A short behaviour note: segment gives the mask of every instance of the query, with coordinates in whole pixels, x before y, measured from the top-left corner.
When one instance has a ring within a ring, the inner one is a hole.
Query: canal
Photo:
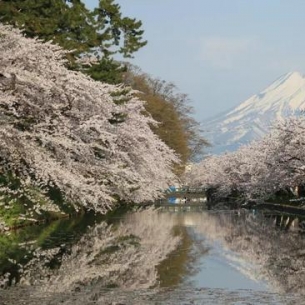
[[[37,304],[148,304],[304,304],[305,284],[305,244],[303,236],[297,231],[284,231],[274,225],[272,219],[245,211],[237,213],[228,211],[197,211],[185,210],[171,211],[160,208],[134,211],[122,214],[114,214],[108,217],[97,217],[93,214],[57,221],[41,226],[33,226],[0,235],[0,305]]]

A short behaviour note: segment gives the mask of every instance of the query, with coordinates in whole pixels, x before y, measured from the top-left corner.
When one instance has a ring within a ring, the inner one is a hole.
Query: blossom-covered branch
[[[78,210],[80,206],[102,212],[109,210],[118,198],[127,201],[139,202],[144,200],[152,200],[160,195],[160,191],[165,188],[175,178],[171,170],[172,163],[179,161],[172,151],[154,135],[149,126],[154,121],[149,117],[143,115],[143,103],[135,97],[131,90],[127,94],[125,103],[116,103],[114,98],[122,92],[122,87],[97,82],[79,72],[71,71],[64,66],[64,51],[59,47],[48,42],[44,43],[36,39],[25,38],[20,31],[7,26],[0,25],[0,66],[2,75],[9,79],[11,74],[16,76],[14,87],[7,90],[0,90],[0,163],[1,175],[11,175],[20,181],[20,192],[28,186],[38,187],[46,193],[51,189],[58,189],[66,201],[71,202]],[[122,120],[117,120],[118,115]]]

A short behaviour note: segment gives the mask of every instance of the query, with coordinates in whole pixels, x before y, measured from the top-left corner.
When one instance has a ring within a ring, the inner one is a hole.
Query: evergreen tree
[[[114,61],[113,59],[103,58],[95,64],[91,65],[83,65],[80,67],[81,71],[87,74],[93,78],[95,80],[103,81],[108,83],[111,84],[118,84],[123,82],[123,75],[127,70],[127,68],[125,64],[118,62]]]
[[[94,78],[111,83],[117,83],[121,81],[122,70],[112,60],[112,56],[118,53],[127,58],[132,56],[133,54],[147,43],[142,37],[144,32],[141,28],[142,22],[132,18],[122,16],[119,5],[112,0],[100,0],[97,8],[91,11],[85,7],[84,3],[80,0],[4,0],[0,2],[0,22],[11,24],[22,29],[27,37],[37,37],[47,41],[53,41],[71,52],[68,56],[70,67],[76,69],[75,58],[93,53],[100,62],[92,71]],[[90,74],[90,69],[86,72]]]

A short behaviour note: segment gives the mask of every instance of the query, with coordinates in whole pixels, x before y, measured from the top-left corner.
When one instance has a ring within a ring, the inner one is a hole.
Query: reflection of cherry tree
[[[305,269],[304,254],[305,241],[301,236],[293,233],[289,233],[277,230],[273,227],[271,222],[258,216],[256,217],[247,213],[239,215],[228,213],[216,213],[212,214],[193,215],[193,221],[195,226],[195,230],[213,242],[220,241],[223,247],[229,249],[238,255],[240,260],[247,262],[248,269],[242,270],[253,276],[260,278],[267,279],[268,283],[276,290],[283,292],[288,292],[305,294],[305,288],[304,284],[305,276]],[[254,264],[255,268],[250,266]]]
[[[46,191],[51,188],[59,189],[65,198],[77,206],[83,206],[104,212],[111,208],[118,197],[124,200],[137,202],[154,199],[174,178],[171,169],[172,163],[178,161],[173,152],[149,129],[149,124],[154,124],[151,118],[142,114],[144,110],[143,103],[134,97],[134,93],[119,86],[114,86],[94,81],[81,73],[67,70],[64,65],[64,51],[57,46],[23,37],[19,31],[0,24],[0,64],[2,76],[0,90],[0,138],[1,172],[18,177],[21,186],[18,190],[4,187],[0,191],[27,196],[34,202],[36,197],[28,190],[34,185]]]
[[[261,140],[253,142],[240,148],[236,152],[228,153],[218,156],[212,156],[207,158],[197,165],[195,165],[187,177],[189,184],[202,186],[217,189],[219,196],[226,196],[235,191],[240,195],[251,198],[262,199],[268,198],[276,192],[282,190],[288,190],[296,186],[304,184],[305,180],[305,121],[302,117],[297,119],[293,117],[276,123],[270,133]]]
[[[178,304],[183,303],[214,304],[233,304],[247,300],[254,304],[288,304],[289,296],[285,295],[285,302],[274,302],[280,295],[267,292],[233,291],[206,288],[194,289],[184,284],[173,289],[159,289],[156,267],[174,249],[185,252],[185,248],[181,248],[180,238],[173,238],[172,228],[183,223],[193,228],[196,234],[195,241],[198,249],[206,249],[220,243],[224,252],[233,263],[249,276],[266,279],[273,288],[281,292],[297,292],[305,295],[304,284],[305,271],[304,254],[304,241],[300,236],[275,230],[270,222],[256,215],[244,214],[193,213],[189,212],[178,216],[171,214],[160,214],[156,211],[145,211],[128,215],[119,225],[109,226],[104,223],[91,230],[71,250],[63,245],[56,249],[45,250],[37,249],[32,262],[25,266],[22,276],[22,284],[0,291],[2,301],[6,304],[21,304],[25,305],[44,304],[122,304]],[[67,252],[62,257],[60,266],[51,270],[52,261],[60,256],[65,248]],[[302,304],[302,297],[293,296],[291,304]],[[148,287],[154,287],[154,289],[144,289]]]
[[[60,248],[43,251],[37,248],[35,257],[24,269],[21,285],[36,285],[39,292],[58,293],[76,290],[95,285],[100,288],[111,287],[118,287],[126,289],[142,289],[157,286],[158,282],[158,275],[155,267],[163,260],[177,247],[181,237],[172,235],[172,229],[176,223],[175,218],[152,210],[148,210],[128,215],[117,227],[109,226],[105,223],[96,226],[90,233],[85,236],[67,253],[63,255],[59,269],[52,270],[48,266],[52,260],[60,253]]]

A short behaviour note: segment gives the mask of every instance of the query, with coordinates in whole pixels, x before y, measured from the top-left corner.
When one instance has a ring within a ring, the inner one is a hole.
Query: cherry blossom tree
[[[279,192],[291,193],[296,186],[304,185],[305,179],[305,122],[303,117],[292,117],[281,121],[275,122],[270,133],[262,139],[240,147],[237,151],[218,156],[212,156],[203,160],[202,162],[194,166],[193,170],[189,173],[187,178],[189,184],[204,186],[207,188],[212,188],[217,189],[218,197],[224,196],[228,196],[236,191],[242,197],[246,199],[252,198],[257,199],[267,199]]]
[[[304,150],[305,140],[305,133],[304,135],[305,126],[304,117],[292,117],[282,122],[278,122],[275,126],[271,136],[273,143],[271,147],[273,153],[268,155],[271,160],[268,160],[272,167],[272,171],[277,175],[279,181],[276,183],[281,187],[292,187],[304,183],[305,165],[305,154]]]
[[[2,183],[1,193],[5,195],[26,196],[39,205],[42,201],[33,194],[33,189],[38,190],[51,205],[48,195],[51,188],[58,190],[66,202],[70,202],[76,209],[83,207],[103,212],[111,209],[118,199],[137,202],[156,199],[161,193],[175,178],[171,170],[172,164],[179,161],[173,152],[157,138],[149,128],[149,124],[157,124],[148,116],[143,114],[143,102],[136,98],[132,90],[95,81],[81,73],[68,70],[65,66],[64,52],[60,47],[49,42],[44,43],[36,39],[25,38],[20,31],[7,26],[0,25],[0,65],[1,69],[0,86],[0,164],[1,175],[17,181],[18,187],[13,187],[7,183]]]

